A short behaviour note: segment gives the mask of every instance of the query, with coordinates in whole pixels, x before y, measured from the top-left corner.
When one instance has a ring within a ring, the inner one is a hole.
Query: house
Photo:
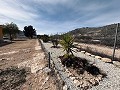
[[[2,32],[3,29],[1,24],[0,27],[0,42],[3,41],[3,30]]]

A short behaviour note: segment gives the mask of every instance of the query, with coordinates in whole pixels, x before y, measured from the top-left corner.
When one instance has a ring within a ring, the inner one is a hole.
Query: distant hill
[[[110,46],[113,46],[115,33],[116,32],[116,28],[117,24],[110,24],[112,25],[107,25],[100,27],[88,27],[78,28],[69,32],[68,33],[74,36],[76,41],[80,42],[89,43],[99,43]],[[118,34],[118,44],[116,45],[120,46],[120,27],[119,25]]]

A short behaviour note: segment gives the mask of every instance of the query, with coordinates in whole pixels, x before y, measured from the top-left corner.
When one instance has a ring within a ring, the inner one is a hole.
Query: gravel
[[[93,58],[93,57],[88,56],[83,53],[78,52],[74,54],[82,58],[85,58],[95,65],[99,68],[105,73],[107,74],[106,78],[102,79],[104,80],[100,82],[98,86],[94,86],[90,89],[88,90],[120,90],[120,68],[119,68],[112,64],[103,62],[101,60]],[[43,43],[46,49],[50,52],[51,52],[51,56],[55,58],[57,58],[59,56],[64,54],[65,53],[62,48],[56,48],[58,49],[54,48],[51,48],[52,44],[50,43]]]

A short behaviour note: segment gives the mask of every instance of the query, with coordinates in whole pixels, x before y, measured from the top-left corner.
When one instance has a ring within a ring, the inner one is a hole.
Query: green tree
[[[32,28],[34,27],[30,25],[31,26],[25,26],[23,31],[25,36],[29,38],[33,38],[33,36],[36,36],[36,30]]]
[[[47,35],[45,33],[42,37],[43,42],[45,42],[45,43],[49,41],[50,39],[51,38]]]
[[[3,34],[9,34],[10,40],[12,41],[16,35],[18,32],[19,34],[19,29],[17,25],[15,23],[11,22],[12,23],[7,23],[3,25]]]
[[[66,51],[66,55],[69,56],[72,54],[73,56],[73,52],[72,48],[74,48],[73,41],[74,39],[71,35],[67,34],[65,35],[63,35],[63,37],[61,41],[60,42],[60,43],[63,47],[64,51]]]

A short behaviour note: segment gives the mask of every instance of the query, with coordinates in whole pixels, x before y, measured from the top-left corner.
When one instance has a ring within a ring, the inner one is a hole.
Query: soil
[[[81,48],[87,51],[88,51],[88,49],[92,52],[100,54],[102,54],[103,57],[107,57],[106,56],[109,58],[111,58],[111,57],[113,53],[113,48],[105,46],[100,45],[88,44],[82,43],[78,43],[79,48]],[[120,49],[116,49],[115,56],[116,60],[120,61],[120,55],[119,52],[120,54]]]
[[[93,65],[88,63],[89,62],[85,59],[82,59],[78,57],[72,56],[68,57],[62,56],[58,57],[61,59],[62,64],[66,67],[67,67],[69,73],[71,73],[71,77],[73,77],[80,82],[81,82],[81,86],[77,86],[79,87],[86,90],[87,89],[93,87],[91,86],[95,86],[98,85],[101,80],[107,75],[100,70],[100,69]],[[83,83],[87,83],[87,87],[84,85],[83,84]]]
[[[27,40],[17,40],[12,42],[14,43],[7,44],[0,47],[0,90],[55,90],[57,89],[56,85],[56,81],[55,81],[54,77],[51,76],[46,73],[43,69],[47,66],[48,62],[45,60],[45,56],[44,53],[39,45],[39,44],[38,40],[34,39],[28,40],[30,39],[25,39]]]

